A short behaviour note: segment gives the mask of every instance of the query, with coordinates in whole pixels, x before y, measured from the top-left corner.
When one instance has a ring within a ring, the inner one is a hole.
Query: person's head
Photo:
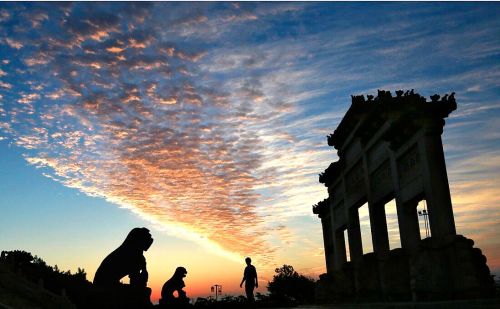
[[[130,231],[125,240],[123,245],[127,247],[132,248],[135,250],[147,251],[153,242],[153,239],[148,229],[143,227],[144,228],[135,228]]]
[[[177,267],[174,273],[173,277],[182,278],[186,277],[187,273],[187,272],[186,268],[182,267]]]
[[[249,257],[248,256],[245,260],[246,264],[249,265],[251,264],[251,258]]]

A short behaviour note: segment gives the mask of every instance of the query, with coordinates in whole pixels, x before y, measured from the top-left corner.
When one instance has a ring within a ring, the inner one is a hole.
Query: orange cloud
[[[113,46],[106,49],[106,50],[112,53],[120,53],[124,51],[125,49],[126,48],[122,48],[115,46]]]

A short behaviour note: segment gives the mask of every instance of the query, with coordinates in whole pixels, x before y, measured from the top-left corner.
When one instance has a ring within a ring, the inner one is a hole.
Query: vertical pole
[[[426,237],[430,237],[430,232],[428,220],[428,216],[426,213],[424,217],[426,224],[427,228],[426,233]]]

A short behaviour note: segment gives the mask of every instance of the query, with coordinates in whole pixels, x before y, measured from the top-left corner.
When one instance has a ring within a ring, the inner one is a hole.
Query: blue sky
[[[305,3],[239,3],[0,3],[0,190],[1,194],[0,247],[26,249],[73,268],[83,265],[92,272],[101,257],[76,258],[94,242],[111,249],[132,226],[149,226],[184,257],[195,248],[206,248],[224,261],[251,255],[271,273],[276,266],[287,262],[312,275],[325,272],[320,222],[311,212],[311,206],[326,197],[326,190],[316,176],[337,158],[333,149],[327,146],[325,136],[334,130],[349,107],[351,94],[376,94],[376,90],[414,89],[423,96],[456,92],[458,108],[446,122],[443,140],[458,232],[476,240],[495,270],[500,269],[499,232],[499,136],[500,24],[498,3],[441,2],[421,3]],[[59,243],[74,243],[74,249],[62,249]],[[56,252],[64,252],[66,259],[58,259]]]

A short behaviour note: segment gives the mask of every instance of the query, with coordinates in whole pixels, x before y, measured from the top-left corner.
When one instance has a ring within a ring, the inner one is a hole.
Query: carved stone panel
[[[420,175],[420,159],[417,146],[414,145],[404,154],[399,158],[397,162],[399,181],[401,187],[405,186],[411,182]]]
[[[388,191],[392,190],[392,175],[391,168],[389,160],[386,160],[371,174],[370,179],[371,191],[374,196],[378,196],[382,195]]]
[[[388,156],[386,147],[385,143],[382,141],[370,148],[368,152],[368,156],[367,156],[369,168],[371,170],[380,164],[383,160],[387,159]]]
[[[346,176],[346,191],[348,195],[353,195],[351,194],[359,193],[360,191],[364,192],[365,185],[364,178],[364,172],[363,168],[362,163],[360,160],[348,173]]]
[[[350,145],[349,144],[345,150],[344,156],[347,163],[348,162],[353,162],[362,152],[362,150],[360,142],[357,140],[355,141],[353,141]]]

